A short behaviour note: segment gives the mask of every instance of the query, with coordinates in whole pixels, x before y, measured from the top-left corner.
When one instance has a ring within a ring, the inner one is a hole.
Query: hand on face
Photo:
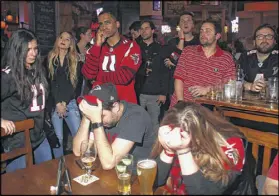
[[[99,29],[96,36],[96,42],[97,46],[100,46],[104,43],[107,36],[103,30]]]
[[[193,86],[189,88],[189,91],[193,97],[203,96],[207,94],[209,90],[208,87],[197,86]]]
[[[158,137],[159,142],[160,142],[164,149],[168,151],[173,152],[184,149],[189,147],[191,140],[190,134],[184,131],[181,131],[180,127],[176,127],[173,129],[167,125],[159,128]]]
[[[102,122],[102,103],[98,98],[97,100],[97,106],[90,105],[86,100],[82,100],[80,104],[79,103],[79,108],[85,117],[87,117],[91,122],[92,123],[97,123]]]

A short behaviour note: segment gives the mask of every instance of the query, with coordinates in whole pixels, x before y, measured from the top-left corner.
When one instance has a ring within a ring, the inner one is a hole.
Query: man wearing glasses
[[[242,54],[239,60],[240,65],[243,70],[245,75],[245,79],[244,88],[249,91],[256,92],[260,92],[265,86],[265,81],[270,77],[278,77],[278,50],[275,50],[276,41],[278,36],[274,28],[269,24],[261,24],[255,31],[254,35],[254,39],[255,49],[249,51]]]

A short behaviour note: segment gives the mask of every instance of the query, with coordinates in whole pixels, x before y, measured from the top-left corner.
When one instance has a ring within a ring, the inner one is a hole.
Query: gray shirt
[[[107,137],[111,144],[115,138],[119,138],[135,142],[134,146],[132,148],[129,153],[134,156],[134,166],[136,166],[138,160],[149,158],[153,145],[157,136],[157,130],[154,130],[152,124],[150,116],[144,108],[138,105],[126,102],[127,101],[120,101],[124,106],[123,114],[120,120],[116,126],[105,130]]]

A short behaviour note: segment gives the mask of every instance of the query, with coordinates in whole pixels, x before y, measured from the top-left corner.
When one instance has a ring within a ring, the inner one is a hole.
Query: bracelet
[[[168,153],[164,148],[164,152],[167,156],[172,157],[174,157],[176,155],[172,153]]]
[[[180,40],[184,40],[184,38],[179,38]]]
[[[101,122],[97,123],[92,123],[92,129],[96,129],[100,127],[103,127],[103,123]]]
[[[191,149],[186,150],[188,151],[182,152],[177,153],[177,155],[183,155],[188,153],[191,152]]]

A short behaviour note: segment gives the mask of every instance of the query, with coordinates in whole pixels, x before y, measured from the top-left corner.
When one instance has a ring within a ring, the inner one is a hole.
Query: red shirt
[[[141,54],[139,46],[133,41],[127,39],[122,36],[120,40],[115,46],[111,47],[105,42],[101,47],[94,45],[92,47],[86,54],[86,59],[85,63],[82,68],[82,72],[85,77],[89,79],[95,79],[93,86],[102,84],[110,82],[115,84],[118,94],[120,100],[124,100],[133,103],[137,103],[136,95],[134,89],[135,77],[134,77],[141,63]]]
[[[245,151],[243,143],[241,138],[236,137],[232,137],[227,139],[227,141],[229,145],[228,147],[221,147],[223,151],[231,162],[233,166],[231,170],[240,171],[242,171],[245,161]],[[165,188],[168,192],[173,194],[184,195],[186,194],[185,190],[185,186],[187,191],[187,183],[186,186],[182,181],[181,170],[178,158],[176,157],[175,156],[174,163],[170,171],[170,175],[172,183],[172,191],[168,185],[165,185]],[[232,153],[233,148],[234,149],[238,152],[239,156],[238,160],[235,159]],[[224,162],[224,167],[226,170],[230,170],[229,166],[225,163]]]
[[[174,78],[183,81],[183,88],[184,100],[190,101],[194,99],[190,93],[189,94],[188,88],[195,85],[202,86],[206,86],[213,85],[222,80],[226,78],[235,78],[235,64],[232,57],[229,53],[224,51],[217,46],[216,47],[216,53],[207,59],[202,49],[202,45],[196,45],[194,46],[188,46],[184,48],[178,62],[178,64],[174,74]],[[177,103],[177,98],[175,93],[174,93],[171,100],[171,107]]]
[[[268,172],[267,177],[268,177],[274,180],[278,180],[278,153],[274,159],[273,163],[270,168]]]

